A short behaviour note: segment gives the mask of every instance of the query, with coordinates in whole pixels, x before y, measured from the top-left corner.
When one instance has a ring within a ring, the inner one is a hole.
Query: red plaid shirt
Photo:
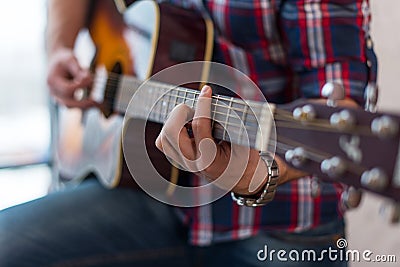
[[[327,82],[335,82],[343,85],[347,95],[362,105],[364,102],[364,92],[368,81],[375,81],[377,68],[369,68],[366,63],[368,58],[375,65],[375,58],[372,51],[367,52],[366,41],[368,34],[370,17],[368,0],[211,0],[205,1],[195,0],[187,1],[171,0],[174,4],[198,8],[208,13],[214,22],[216,32],[215,41],[215,48],[213,60],[233,66],[248,75],[262,90],[268,101],[278,103],[289,102],[300,97],[319,98],[322,86]],[[214,242],[245,238],[256,234],[262,230],[302,231],[339,218],[344,215],[339,197],[344,187],[338,184],[323,183],[319,197],[311,197],[311,178],[307,177],[283,185],[278,188],[274,201],[262,208],[252,208],[237,206],[228,195],[209,205],[200,207],[183,209],[182,218],[190,227],[190,242],[195,245],[208,245]],[[200,178],[195,177],[195,186],[203,183]],[[253,92],[246,92],[246,96],[251,97]]]

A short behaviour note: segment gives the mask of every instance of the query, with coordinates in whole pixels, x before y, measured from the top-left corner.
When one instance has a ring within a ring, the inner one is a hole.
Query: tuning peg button
[[[399,127],[398,123],[393,119],[390,117],[386,115],[382,116],[374,119],[371,124],[371,131],[376,135],[381,138],[392,137],[396,135],[398,133]]]
[[[354,187],[350,186],[347,190],[343,191],[341,195],[341,200],[344,206],[350,209],[358,207],[362,199],[362,192],[361,190]]]
[[[314,199],[315,198],[319,196],[320,196],[322,186],[320,181],[317,177],[313,177],[310,184],[311,188],[311,195]]]
[[[344,88],[341,84],[333,82],[328,82],[322,87],[321,91],[321,95],[326,98],[328,98],[327,103],[328,107],[329,106],[335,107],[338,100],[341,100],[345,98],[345,93]]]
[[[321,164],[321,171],[329,176],[329,177],[334,178],[339,176],[343,174],[346,170],[346,163],[340,157],[334,156],[336,157],[331,157],[333,158],[323,160]]]
[[[339,112],[337,112],[332,114],[330,118],[330,124],[334,127],[340,130],[344,130],[352,128],[356,124],[356,120],[354,115],[348,110],[343,110]]]
[[[378,86],[373,82],[369,82],[366,87],[365,90],[364,96],[365,100],[365,110],[366,110],[370,112],[376,112],[377,108],[378,92]]]
[[[316,112],[313,106],[311,105],[306,105],[302,107],[298,107],[294,109],[293,114],[294,119],[298,120],[299,121],[311,121],[315,119],[316,117]]]
[[[285,160],[290,163],[294,166],[297,167],[301,167],[307,160],[307,155],[305,149],[301,147],[298,147],[292,150],[288,150],[285,154]]]
[[[387,186],[389,182],[389,180],[387,176],[383,170],[379,168],[373,168],[373,169],[363,172],[362,176],[361,177],[361,184],[366,187],[373,190],[380,191],[384,190]]]

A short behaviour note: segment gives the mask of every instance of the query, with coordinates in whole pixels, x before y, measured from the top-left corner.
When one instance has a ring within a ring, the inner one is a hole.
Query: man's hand
[[[57,102],[68,107],[76,107],[84,109],[96,105],[95,101],[88,99],[76,99],[75,95],[77,90],[89,87],[92,83],[92,77],[89,71],[81,68],[72,50],[72,49],[63,48],[54,51],[50,57],[48,74],[47,78],[47,82],[49,86],[51,95],[55,98]]]
[[[215,184],[222,188],[230,190],[232,188],[233,192],[243,195],[253,194],[262,188],[267,181],[267,166],[260,157],[258,151],[223,141],[216,143],[212,136],[210,113],[211,109],[211,87],[205,86],[201,91],[195,111],[183,104],[176,107],[169,116],[161,132],[156,141],[156,146],[167,156],[184,167],[189,171],[196,173],[211,181],[218,179]],[[279,183],[302,177],[306,173],[291,169],[281,159],[276,159],[280,169],[280,176]],[[185,126],[190,120],[193,133],[193,139],[189,134]]]

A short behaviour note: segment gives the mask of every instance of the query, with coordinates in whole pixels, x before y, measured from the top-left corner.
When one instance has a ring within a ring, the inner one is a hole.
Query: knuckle
[[[155,142],[155,146],[160,150],[162,151],[162,145],[161,136],[158,136],[158,137]]]
[[[174,133],[176,126],[174,123],[168,122],[164,125],[164,126],[161,132],[163,138],[167,137],[165,136],[168,135],[172,135]]]
[[[198,118],[194,118],[192,122],[192,129],[195,131],[199,131],[197,130],[201,129],[202,125],[200,120]]]

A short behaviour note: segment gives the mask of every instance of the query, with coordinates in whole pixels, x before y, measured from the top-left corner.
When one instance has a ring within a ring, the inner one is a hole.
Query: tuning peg
[[[300,167],[305,163],[307,159],[307,155],[305,150],[301,147],[298,147],[292,150],[288,150],[285,154],[285,160],[290,163],[294,166],[296,167]]]
[[[332,114],[330,118],[330,124],[334,127],[340,130],[344,130],[352,128],[356,123],[356,119],[354,115],[348,110],[343,110],[339,112],[337,112]]]
[[[399,126],[397,122],[389,116],[385,115],[376,118],[372,121],[371,126],[371,131],[376,135],[379,137],[384,138],[391,137],[395,136],[398,132],[399,130]]]
[[[331,158],[323,160],[320,166],[322,172],[328,175],[329,177],[334,178],[339,176],[343,174],[346,170],[346,164],[344,160],[339,157],[336,156]]]
[[[372,189],[377,191],[381,191],[385,189],[388,185],[389,181],[388,177],[382,169],[378,168],[374,168],[370,170],[368,170],[363,172],[361,176],[361,184],[367,188]]]
[[[389,202],[387,203],[383,203],[380,208],[379,211],[380,214],[383,218],[391,223],[399,223],[400,221],[400,203],[398,202]]]
[[[311,181],[311,185],[310,183],[311,189],[311,196],[314,198],[318,197],[320,195],[321,189],[321,183],[319,179],[319,178],[314,176]]]
[[[315,119],[316,117],[316,112],[313,106],[311,105],[303,105],[305,106],[295,108],[293,111],[293,118],[299,121],[311,121]]]
[[[335,107],[338,100],[343,100],[345,97],[345,91],[343,85],[333,82],[328,82],[321,88],[321,93],[323,97],[327,98],[327,105],[330,106]]]
[[[365,100],[365,110],[371,112],[376,112],[377,108],[378,92],[378,87],[376,84],[376,83],[369,82],[366,87],[365,90],[364,96]]]
[[[362,199],[362,192],[361,190],[351,186],[341,193],[341,200],[344,206],[350,209],[358,207]]]

